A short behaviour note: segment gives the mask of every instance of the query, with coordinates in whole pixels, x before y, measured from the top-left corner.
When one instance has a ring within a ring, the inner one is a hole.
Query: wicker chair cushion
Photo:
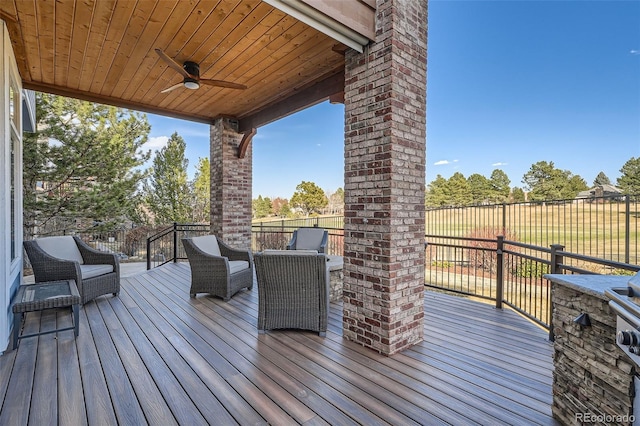
[[[216,256],[221,256],[221,254],[217,240],[216,236],[212,235],[204,235],[206,236],[193,237],[192,240],[193,244],[205,253]]]
[[[80,266],[82,277],[83,279],[87,279],[107,274],[114,272],[114,269],[112,265],[104,264],[98,264],[96,265],[82,265]]]
[[[247,261],[229,261],[229,273],[232,274],[236,273],[249,268],[249,262]]]
[[[318,228],[301,228],[297,230],[296,245],[296,250],[318,250],[322,242],[324,234],[324,229]]]
[[[84,261],[75,241],[72,236],[56,236],[52,237],[45,237],[36,239],[38,246],[44,251],[51,256],[61,259],[79,262],[82,265]]]

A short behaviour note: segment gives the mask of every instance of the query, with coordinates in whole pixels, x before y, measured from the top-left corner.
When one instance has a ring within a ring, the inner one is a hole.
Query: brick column
[[[227,119],[218,119],[210,127],[210,164],[211,194],[211,233],[219,236],[233,247],[245,249],[251,248],[252,191],[252,150],[250,145],[246,151],[245,158],[238,159],[238,148],[243,135],[237,132],[237,122]]]
[[[426,70],[427,0],[377,0],[376,42],[369,45],[362,55],[350,49],[346,54],[345,73],[345,201],[344,306],[343,322],[344,336],[386,355],[391,355],[423,340],[424,242],[425,227],[424,206],[426,135]]]

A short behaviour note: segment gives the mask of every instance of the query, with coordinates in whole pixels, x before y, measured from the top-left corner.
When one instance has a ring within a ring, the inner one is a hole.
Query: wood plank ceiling
[[[0,4],[0,17],[6,21],[25,88],[207,123],[220,116],[238,118],[242,132],[256,127],[339,93],[344,87],[344,46],[323,33],[259,0],[81,0],[3,0]],[[160,58],[154,49],[160,49],[180,64],[187,60],[200,63],[200,78],[223,80],[246,85],[246,90],[206,86],[191,90],[181,87],[165,94],[160,91],[182,81],[183,77]]]

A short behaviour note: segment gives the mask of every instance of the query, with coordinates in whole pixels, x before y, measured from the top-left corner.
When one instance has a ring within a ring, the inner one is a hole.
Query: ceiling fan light
[[[188,89],[195,90],[199,88],[200,86],[198,81],[194,79],[190,78],[185,78],[184,81],[184,86]]]

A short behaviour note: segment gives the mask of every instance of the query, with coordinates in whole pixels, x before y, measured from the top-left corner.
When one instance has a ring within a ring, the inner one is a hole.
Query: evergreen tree
[[[427,186],[427,190],[425,193],[425,207],[441,207],[449,205],[448,186],[448,181],[439,174],[438,174],[434,180]]]
[[[518,187],[514,187],[512,191],[511,192],[511,201],[515,203],[521,203],[526,201],[525,193],[522,189]]]
[[[150,153],[143,151],[142,146],[147,140],[150,128],[145,115],[127,110],[48,94],[36,93],[36,108],[37,132],[25,135],[23,160],[24,164],[24,226],[25,240],[35,236],[61,232],[65,230],[77,232],[110,230],[132,217],[139,202],[137,189],[145,174],[139,168],[149,157]]]
[[[301,209],[307,217],[313,212],[318,212],[328,204],[328,200],[323,190],[313,182],[307,182],[303,181],[297,185],[296,190],[291,198],[290,203],[293,206]]]
[[[449,205],[458,207],[471,205],[473,200],[471,189],[467,180],[462,173],[456,172],[448,179],[447,186],[449,197]]]
[[[489,200],[493,203],[500,203],[507,202],[511,191],[510,188],[510,180],[504,171],[498,169],[494,169],[489,180],[490,189],[489,192]]]
[[[617,180],[617,185],[625,194],[634,195],[640,194],[640,157],[637,158],[633,157],[626,162],[620,170],[621,176]]]
[[[484,204],[488,201],[490,194],[490,185],[489,180],[484,176],[476,173],[469,176],[467,180],[471,194],[471,200],[472,204]]]
[[[153,216],[156,225],[168,224],[174,222],[185,223],[191,220],[191,208],[190,203],[191,197],[187,173],[188,161],[185,157],[186,142],[175,132],[170,138],[166,146],[159,151],[154,158],[150,176],[145,185],[146,203]]]
[[[198,223],[208,223],[210,220],[210,163],[207,157],[199,159],[192,184],[193,202],[193,222]]]
[[[328,208],[330,214],[338,214],[343,213],[344,209],[344,191],[340,186],[335,192],[328,194]]]
[[[271,201],[269,197],[263,198],[260,194],[257,199],[252,200],[253,217],[257,219],[267,217],[271,214],[273,210]]]
[[[578,175],[572,175],[569,171],[565,170],[556,169],[553,162],[540,161],[540,162],[533,164],[529,172],[524,175],[523,181],[529,190],[530,188],[529,199],[533,201],[557,200],[574,198],[579,192],[588,189],[585,181]]]
[[[593,182],[593,186],[610,185],[611,183],[610,179],[601,171],[596,177]]]

